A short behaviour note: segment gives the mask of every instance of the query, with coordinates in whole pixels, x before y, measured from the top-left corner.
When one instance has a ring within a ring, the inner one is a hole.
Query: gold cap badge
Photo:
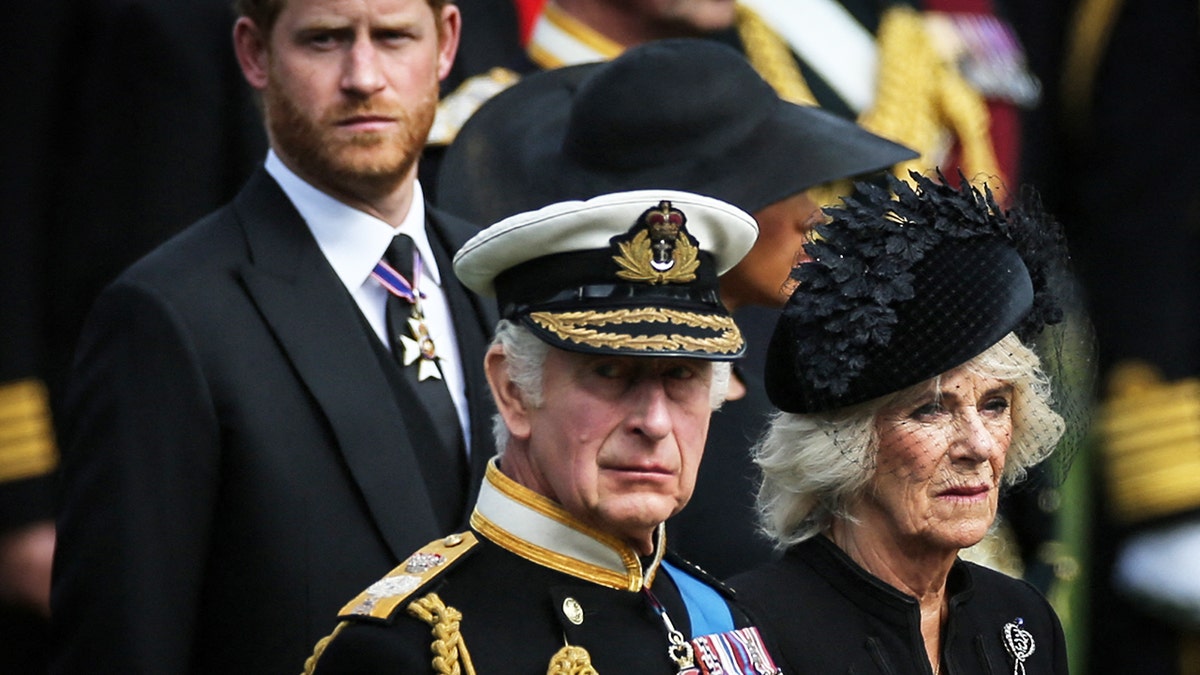
[[[619,251],[613,258],[620,268],[616,275],[625,280],[654,284],[677,283],[688,283],[696,279],[695,272],[699,265],[698,254],[698,244],[686,230],[686,216],[669,201],[663,200],[656,206],[644,212],[627,235],[613,239]]]

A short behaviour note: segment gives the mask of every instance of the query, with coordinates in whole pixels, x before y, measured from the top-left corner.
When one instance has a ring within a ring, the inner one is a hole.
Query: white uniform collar
[[[660,524],[657,534],[656,553],[648,569],[643,569],[641,561],[635,550],[623,541],[580,522],[555,502],[520,485],[503,474],[494,457],[489,463],[470,524],[479,534],[521,557],[563,573],[611,588],[635,592],[651,585],[665,550],[665,526]]]
[[[418,181],[414,181],[412,206],[398,229],[379,219],[341,202],[306,182],[285,165],[274,151],[270,150],[264,167],[278,183],[307,224],[322,252],[346,287],[352,291],[365,283],[396,234],[402,232],[411,236],[421,257],[426,280],[440,286],[440,275],[425,228],[425,207],[422,189]]]

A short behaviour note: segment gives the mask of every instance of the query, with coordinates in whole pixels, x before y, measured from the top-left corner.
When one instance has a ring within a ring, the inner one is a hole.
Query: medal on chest
[[[377,264],[372,273],[388,293],[408,305],[408,316],[405,322],[408,334],[392,334],[393,343],[398,340],[402,350],[402,367],[409,367],[415,363],[418,369],[418,381],[424,381],[431,378],[442,379],[436,347],[426,324],[422,303],[424,296],[418,287],[423,268],[420,257],[414,254],[412,281],[384,261]]]
[[[765,646],[758,630],[753,626],[700,636],[689,640],[675,627],[666,611],[648,587],[644,591],[653,608],[663,622],[668,638],[667,655],[676,666],[678,675],[779,675],[783,672],[775,665]]]
[[[418,362],[418,381],[423,381],[430,378],[442,379],[434,342],[429,333],[422,314],[419,303],[413,303],[411,314],[407,321],[411,335],[400,335],[403,351],[403,366],[407,367]]]

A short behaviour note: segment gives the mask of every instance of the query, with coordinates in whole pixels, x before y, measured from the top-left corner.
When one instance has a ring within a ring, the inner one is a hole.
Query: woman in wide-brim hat
[[[780,411],[755,453],[763,478],[758,501],[763,527],[786,552],[780,561],[734,578],[739,594],[782,639],[781,654],[793,673],[1064,673],[1068,668],[1061,624],[1047,601],[1028,583],[959,559],[959,551],[980,541],[994,522],[1000,492],[1053,452],[1074,415],[1056,398],[1057,366],[1038,357],[1038,344],[1061,332],[1043,328],[1063,322],[1062,298],[1054,281],[1065,271],[1065,254],[1056,226],[1035,207],[1000,211],[989,192],[914,176],[915,189],[894,180],[889,191],[865,185],[817,231],[821,238],[807,247],[812,260],[795,268],[796,288],[776,327],[767,357],[766,390]]]

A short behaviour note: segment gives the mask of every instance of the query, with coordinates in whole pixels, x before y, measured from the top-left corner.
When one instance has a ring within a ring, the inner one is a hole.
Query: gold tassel
[[[567,645],[556,652],[550,662],[546,675],[599,675],[591,663],[591,658],[587,650],[581,647]]]

